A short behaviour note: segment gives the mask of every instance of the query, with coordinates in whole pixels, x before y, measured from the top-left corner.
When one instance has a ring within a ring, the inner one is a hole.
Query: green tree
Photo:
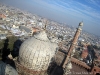
[[[0,48],[1,50],[4,46],[4,40],[0,40]]]
[[[80,53],[77,51],[75,52],[73,57],[77,58],[78,60],[81,56]]]
[[[12,52],[14,43],[18,38],[14,36],[13,36],[9,37],[8,36],[9,43],[8,47]]]

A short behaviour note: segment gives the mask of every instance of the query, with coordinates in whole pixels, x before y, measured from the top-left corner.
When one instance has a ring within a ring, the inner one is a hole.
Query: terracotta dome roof
[[[54,56],[57,46],[57,44],[53,43],[51,43],[49,39],[48,39],[46,34],[45,31],[43,31],[39,33],[35,35],[33,35],[35,36],[25,41],[24,42],[21,46],[19,52],[19,63],[24,66],[28,68],[28,69],[32,69],[36,71],[46,70],[47,69],[52,57]]]

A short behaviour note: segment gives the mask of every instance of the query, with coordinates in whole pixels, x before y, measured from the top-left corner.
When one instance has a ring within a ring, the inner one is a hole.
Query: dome
[[[17,71],[11,66],[8,64],[7,63],[5,70],[5,75],[18,75]]]
[[[80,21],[79,26],[83,26],[83,22],[81,22]]]
[[[5,62],[0,61],[0,75],[18,75],[18,73],[13,67],[8,64],[4,63]]]
[[[47,69],[52,57],[54,56],[57,46],[57,44],[53,43],[51,43],[49,39],[48,39],[46,34],[45,31],[41,31],[41,32],[35,35],[29,39],[23,42],[20,48],[19,53],[19,59],[18,59],[20,64],[29,69],[31,69],[35,71],[47,70]]]
[[[72,65],[71,62],[67,64],[66,67],[68,69],[72,69]]]
[[[56,43],[58,43],[59,40],[57,38],[53,38],[52,37],[51,42]]]

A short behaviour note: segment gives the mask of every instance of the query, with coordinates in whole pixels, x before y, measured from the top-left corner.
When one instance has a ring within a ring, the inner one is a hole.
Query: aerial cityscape
[[[45,16],[44,17],[35,13],[34,14],[30,12],[23,10],[19,8],[2,3],[0,3],[0,75],[100,75],[100,35],[98,34],[93,33],[89,32],[86,30],[84,30],[84,27],[86,23],[84,25],[84,20],[80,20],[77,24],[77,26],[72,26],[66,23],[60,21],[54,20]],[[73,23],[74,25],[74,20]]]

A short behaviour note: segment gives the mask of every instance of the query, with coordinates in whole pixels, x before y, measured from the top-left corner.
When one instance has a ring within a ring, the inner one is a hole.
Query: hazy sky
[[[18,8],[29,11],[29,12],[37,14],[41,16],[46,17],[53,20],[68,24],[72,26],[77,27],[77,26],[81,20],[82,22],[83,20],[84,24],[83,29],[91,33],[93,33],[100,36],[100,22],[99,24],[100,20],[100,0],[18,0],[20,1],[16,0],[0,0],[0,3],[4,3]]]

